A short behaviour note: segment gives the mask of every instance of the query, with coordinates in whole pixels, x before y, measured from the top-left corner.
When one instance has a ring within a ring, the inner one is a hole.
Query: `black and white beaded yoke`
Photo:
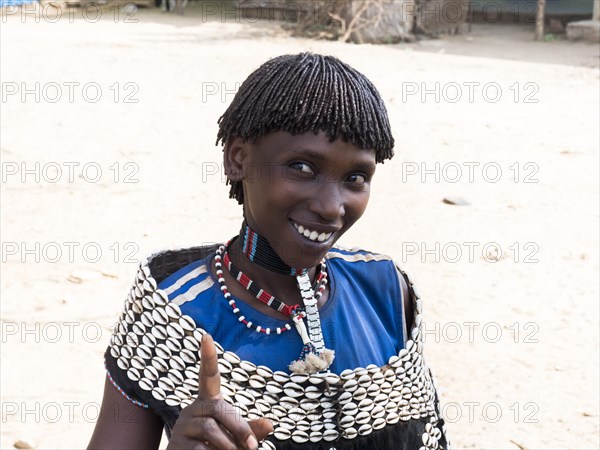
[[[341,373],[289,374],[245,361],[215,342],[221,375],[222,395],[248,420],[264,417],[273,420],[274,432],[259,445],[262,450],[418,450],[440,450],[449,448],[444,421],[440,414],[439,403],[431,372],[424,362],[422,335],[422,302],[406,273],[400,271],[407,281],[414,312],[414,320],[405,347],[382,367],[372,366],[345,370]],[[169,302],[167,295],[157,287],[158,283],[182,267],[215,251],[216,245],[160,252],[142,261],[105,355],[105,364],[112,380],[131,400],[151,409],[162,418],[169,435],[183,407],[190,405],[197,395],[200,360],[198,355],[200,339],[205,332],[191,317],[182,314],[178,306]]]

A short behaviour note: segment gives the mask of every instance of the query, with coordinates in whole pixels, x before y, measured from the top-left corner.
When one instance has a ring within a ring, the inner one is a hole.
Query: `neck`
[[[232,242],[228,248],[228,252],[233,264],[237,267],[251,279],[263,288],[286,304],[291,305],[301,303],[301,296],[297,284],[296,277],[275,272],[253,262],[248,259],[243,250],[243,240],[239,237]],[[316,275],[316,267],[311,267],[307,272],[311,280],[314,280]]]
[[[292,267],[283,261],[271,246],[267,239],[259,234],[251,228],[244,219],[240,232],[239,238],[242,243],[241,248],[244,255],[251,261],[269,270],[279,274],[291,276],[297,276],[308,272],[308,268],[298,268]]]

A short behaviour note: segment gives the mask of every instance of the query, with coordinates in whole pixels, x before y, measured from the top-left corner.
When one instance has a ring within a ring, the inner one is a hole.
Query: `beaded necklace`
[[[256,296],[255,297],[263,303],[281,313],[287,317],[292,317],[295,309],[300,308],[300,304],[292,305],[288,305],[277,299],[259,286],[233,264],[226,249],[225,249],[222,256],[222,261],[233,277],[247,290]],[[315,297],[318,301],[324,291],[327,280],[326,268],[324,260],[321,264],[321,269],[314,286],[312,290],[316,290]]]
[[[249,227],[246,221],[244,220],[239,236],[242,238],[242,250],[249,260],[269,270],[280,274],[296,276],[307,273],[309,269],[301,268],[295,268],[288,265],[280,258],[265,238],[261,236]]]
[[[317,303],[325,289],[327,281],[326,266],[324,261],[321,262],[321,269],[316,282],[318,286],[316,294],[311,285],[307,269],[295,276],[303,299],[305,310],[298,304],[291,306],[280,301],[260,287],[232,264],[226,249],[230,245],[231,240],[226,244],[221,246],[216,250],[215,261],[216,271],[221,291],[231,307],[234,314],[238,315],[238,320],[248,328],[269,335],[272,330],[267,327],[255,326],[243,316],[230,293],[225,283],[222,267],[224,263],[226,268],[239,283],[259,300],[270,307],[291,318],[294,325],[302,340],[303,344],[300,356],[297,360],[291,362],[289,366],[290,371],[296,373],[315,373],[327,369],[334,360],[334,351],[325,348],[321,329]],[[289,323],[282,328],[278,326],[275,331],[279,334],[292,329]],[[308,330],[303,318],[307,318],[309,326]]]

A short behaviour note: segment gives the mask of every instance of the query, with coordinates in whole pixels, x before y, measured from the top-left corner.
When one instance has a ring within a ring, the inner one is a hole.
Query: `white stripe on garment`
[[[211,277],[207,277],[206,279],[199,283],[194,285],[187,291],[181,294],[174,298],[171,302],[176,304],[179,306],[186,302],[194,300],[198,295],[213,286],[214,282]]]
[[[362,254],[358,253],[349,255],[341,253],[337,253],[332,250],[327,255],[327,259],[339,258],[349,262],[353,262],[362,261],[362,262],[377,261],[392,260],[389,256],[381,254],[374,254],[370,253],[366,254]]]
[[[180,288],[186,283],[196,277],[202,274],[207,272],[207,265],[201,265],[180,278],[173,284],[167,288],[163,289],[163,290],[168,296],[175,291]]]

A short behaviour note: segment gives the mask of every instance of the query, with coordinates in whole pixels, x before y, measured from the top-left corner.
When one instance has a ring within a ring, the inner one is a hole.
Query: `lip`
[[[316,231],[320,233],[324,233],[322,232],[329,233],[334,233],[340,230],[340,228],[338,227],[312,223],[300,222],[296,220],[290,218],[290,222],[295,223],[298,225],[301,225],[305,228]]]
[[[306,226],[291,219],[290,218],[289,222],[294,231],[294,234],[298,236],[298,238],[305,246],[309,246],[313,248],[323,249],[331,246],[332,239],[336,231],[340,229],[326,226],[313,226],[312,229],[310,225]],[[296,228],[295,224],[302,226],[310,230],[316,231],[320,234],[321,233],[332,233],[329,237],[323,241],[314,240],[314,241],[300,234]]]

